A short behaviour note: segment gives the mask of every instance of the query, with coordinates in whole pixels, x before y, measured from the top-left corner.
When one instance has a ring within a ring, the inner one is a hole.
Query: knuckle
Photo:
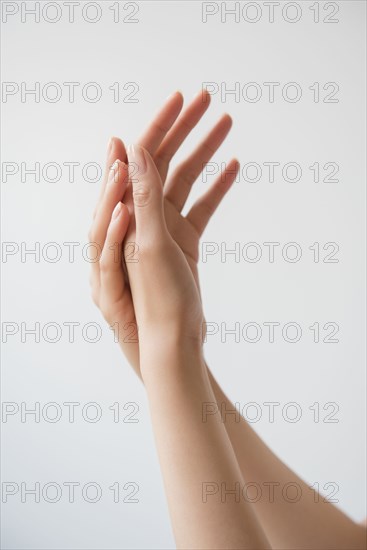
[[[212,216],[214,212],[214,207],[210,204],[208,202],[204,202],[200,205],[202,213],[207,216]]]
[[[135,250],[134,252],[135,258],[138,262],[139,261],[143,258],[143,259],[149,257],[149,255],[151,251],[151,247],[149,246],[147,242],[141,242],[141,241],[138,243],[134,243]],[[125,262],[127,259],[125,255],[125,257]]]
[[[104,273],[108,272],[110,268],[110,265],[108,259],[105,255],[102,255],[100,259],[99,265],[100,269],[101,272]]]
[[[89,229],[88,233],[88,237],[89,243],[95,243],[96,241],[96,232],[94,226],[93,226]]]
[[[167,245],[164,241],[164,238],[160,239],[151,238],[147,237],[143,242],[139,244],[139,259],[144,262],[148,262],[152,260],[154,261],[159,258],[163,258],[167,253]]]
[[[125,262],[128,263],[137,263],[139,258],[140,251],[140,247],[138,243],[134,241],[129,241],[124,244],[123,251],[123,257]]]
[[[151,246],[148,240],[145,240],[145,242],[140,242],[139,245],[138,249],[138,253],[136,256],[139,262],[146,262],[150,260],[155,254],[154,248]]]
[[[172,154],[166,150],[160,150],[162,151],[158,151],[155,156],[155,159],[159,159],[160,161],[169,162],[172,157]]]
[[[172,156],[170,153],[163,151],[162,152],[158,152],[155,157],[155,159],[156,165],[163,166],[168,169]]]
[[[178,169],[178,170],[176,175],[180,185],[187,186],[185,187],[191,188],[192,185],[196,178],[195,174],[184,166],[183,166]]]
[[[157,122],[154,123],[154,128],[163,135],[165,135],[168,131],[169,129],[170,128],[165,125],[163,125]]]
[[[133,197],[134,205],[138,207],[143,207],[147,206],[150,202],[152,197],[152,193],[150,188],[144,185],[140,185],[133,190]]]

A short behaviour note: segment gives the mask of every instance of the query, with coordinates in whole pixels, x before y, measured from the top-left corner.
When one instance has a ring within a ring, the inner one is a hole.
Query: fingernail
[[[110,152],[112,148],[113,142],[113,137],[110,137],[109,141],[108,142],[107,149],[107,153],[111,153]]]
[[[138,170],[136,175],[145,173],[147,168],[147,164],[144,151],[143,148],[138,145],[130,145],[128,149],[128,158],[130,163],[131,161],[137,166]]]
[[[117,181],[118,180],[119,172],[119,163],[117,159],[112,165],[110,168],[109,181],[109,183],[112,183]]]
[[[112,216],[113,221],[114,220],[117,219],[121,212],[122,207],[122,203],[120,202],[119,202],[114,209]]]

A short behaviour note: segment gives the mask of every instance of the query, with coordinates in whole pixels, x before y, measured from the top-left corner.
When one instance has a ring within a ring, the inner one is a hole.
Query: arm
[[[199,349],[193,351],[191,342],[186,344],[180,341],[179,346],[167,344],[163,352],[152,352],[148,343],[143,355],[142,368],[155,374],[147,376],[145,384],[149,401],[152,422],[177,548],[213,549],[222,548],[259,550],[270,547],[251,507],[244,499],[239,499],[232,493],[235,486],[244,483],[226,431],[219,418],[213,416],[207,424],[201,422],[202,403],[214,398],[208,379],[206,369]],[[229,490],[224,499],[219,494],[214,498],[207,498],[206,491],[207,484],[211,486],[219,484]]]
[[[334,505],[319,498],[316,492],[312,489],[277,457],[260,438],[241,415],[236,419],[234,415],[228,414],[223,416],[223,421],[245,481],[259,484],[263,489],[261,498],[253,505],[269,540],[274,548],[294,550],[298,549],[311,550],[348,550],[357,549],[362,550],[366,548],[366,531],[365,527],[354,522]],[[212,375],[209,375],[219,412],[223,403],[223,411],[234,411],[234,406],[226,396]],[[282,496],[281,488],[290,482],[295,483],[301,488],[299,502],[290,502]],[[273,493],[273,499],[269,499],[269,493],[264,485],[270,482],[280,483]]]
[[[208,479],[231,486],[243,482],[239,468],[225,428],[219,418],[214,418],[205,426],[201,421],[202,403],[209,399],[214,399],[202,354],[202,333],[203,319],[200,297],[195,280],[183,252],[169,234],[165,223],[162,184],[154,163],[150,156],[143,148],[134,147],[129,150],[129,166],[139,167],[137,171],[131,171],[131,193],[125,193],[126,206],[118,204],[112,217],[101,258],[102,270],[102,284],[106,284],[105,277],[113,287],[117,271],[113,251],[115,243],[136,242],[139,250],[138,262],[127,265],[136,318],[139,330],[140,371],[147,390],[155,436],[176,540],[179,548],[236,548],[260,550],[270,548],[249,502],[230,498],[222,503],[220,499],[205,503],[202,498],[202,484]],[[129,227],[125,238],[127,223]]]
[[[273,503],[263,499],[253,505],[272,545],[279,548],[329,548],[332,540],[335,548],[364,548],[365,528],[357,525],[330,503],[315,503],[316,495],[288,468],[266,446],[242,417],[238,423],[229,415],[223,425],[229,437],[245,480],[263,484],[270,481],[277,482],[282,486],[290,481],[298,483],[302,488],[303,499],[297,504],[292,504],[278,498]],[[181,190],[186,189],[186,197],[195,178],[226,136],[230,126],[228,118],[224,117],[185,162],[178,166],[164,186],[165,200],[165,214],[168,230],[184,253],[198,287],[197,261],[198,257],[198,240],[215,209],[234,181],[238,166],[233,160],[205,194],[194,206],[186,218],[179,213],[186,199]],[[197,96],[180,117],[176,119],[182,107],[182,98],[180,94],[174,94],[158,114],[140,140],[151,153],[163,182],[167,175],[169,162],[190,131],[197,123],[208,107],[210,98]],[[92,286],[94,300],[101,309],[110,325],[118,324],[120,346],[141,379],[138,343],[125,342],[125,336],[131,334],[131,326],[136,324],[135,313],[129,285],[122,275],[121,265],[115,262],[113,266],[113,277],[104,277],[105,284],[101,284],[101,270],[101,262],[93,263]],[[125,171],[117,170],[110,186],[106,184],[108,175],[105,179],[89,238],[104,250],[107,230],[113,209],[126,190]],[[126,152],[121,141],[114,137],[110,144],[107,163],[108,168],[116,158],[127,161]],[[217,401],[218,409],[224,402],[228,411],[234,408],[209,372],[209,379],[214,395],[208,402]]]

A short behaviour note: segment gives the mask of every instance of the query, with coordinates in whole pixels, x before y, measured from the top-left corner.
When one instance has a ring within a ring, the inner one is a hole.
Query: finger
[[[137,242],[141,242],[140,239],[146,240],[151,236],[155,236],[165,228],[163,208],[163,192],[162,183],[154,162],[148,151],[138,145],[132,145],[128,149],[129,173],[132,189],[137,238]]]
[[[240,166],[238,160],[234,159],[230,161],[227,167],[215,181],[206,193],[196,201],[190,210],[186,218],[196,230],[200,236],[201,235],[214,212],[235,180]]]
[[[181,115],[171,129],[164,138],[155,155],[154,159],[162,180],[164,182],[166,178],[170,161],[191,131],[198,123],[210,105],[211,95],[205,90],[201,90],[190,104]]]
[[[193,184],[202,171],[206,163],[210,160],[222,143],[227,135],[232,125],[232,120],[230,116],[225,114],[214,127],[208,135],[191,155],[182,163],[178,166],[167,185],[165,196],[179,211],[181,211],[191,190]]]
[[[89,233],[89,242],[96,248],[96,257],[91,266],[91,278],[92,286],[97,294],[100,284],[100,268],[99,263],[112,213],[115,206],[124,195],[128,182],[128,174],[127,165],[120,161],[116,161],[109,171],[109,177],[106,185],[106,189],[101,201],[101,203]]]
[[[122,297],[125,285],[125,281],[123,273],[122,260],[123,256],[122,247],[122,242],[126,234],[129,222],[129,215],[128,210],[123,203],[118,202],[112,214],[100,260],[100,274],[102,299],[107,299],[113,303],[118,301]]]
[[[100,190],[98,201],[93,214],[93,218],[95,217],[99,207],[105,190],[106,184],[108,179],[109,171],[112,165],[117,159],[123,161],[121,162],[126,162],[126,150],[123,142],[119,138],[115,137],[111,137],[107,147],[106,164],[102,184]]]
[[[123,198],[128,182],[128,169],[127,165],[119,160],[116,160],[109,171],[108,178],[106,185],[105,191],[91,229],[91,236],[96,244],[102,249],[113,210],[118,202]]]
[[[138,140],[139,145],[143,147],[153,156],[161,142],[176,120],[183,106],[183,97],[181,93],[177,91],[170,96],[169,97],[163,107],[154,118],[148,128]]]

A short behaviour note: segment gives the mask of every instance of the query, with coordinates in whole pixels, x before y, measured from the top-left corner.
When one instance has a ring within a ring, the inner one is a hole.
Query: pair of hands
[[[93,299],[107,321],[117,332],[119,342],[126,356],[135,369],[140,375],[140,352],[143,345],[154,346],[154,342],[177,342],[187,339],[201,347],[202,341],[203,316],[200,296],[197,264],[199,240],[210,218],[235,179],[240,164],[233,159],[208,190],[192,207],[185,218],[181,213],[194,182],[227,135],[232,125],[231,117],[224,115],[189,157],[177,167],[169,178],[167,177],[170,161],[190,132],[197,124],[210,104],[210,94],[201,90],[182,114],[183,98],[179,91],[170,96],[139,141],[127,151],[119,138],[111,138],[108,149],[106,172],[88,239],[95,244],[100,252],[98,260],[92,264],[91,283]],[[135,327],[139,327],[139,341],[131,336],[136,334]]]

